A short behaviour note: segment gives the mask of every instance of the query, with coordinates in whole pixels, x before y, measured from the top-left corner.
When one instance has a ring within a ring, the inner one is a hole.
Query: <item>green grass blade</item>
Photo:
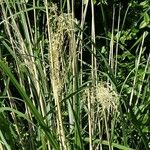
[[[27,105],[30,109],[30,110],[38,122],[48,138],[49,138],[50,143],[56,150],[59,149],[58,143],[57,142],[55,138],[49,130],[45,123],[44,124],[44,120],[43,118],[39,113],[38,111],[32,103],[30,99],[27,95],[25,91],[23,89],[19,84],[17,80],[15,78],[11,72],[11,71],[7,65],[1,60],[0,61],[0,67],[10,79],[11,80],[13,84],[16,88],[24,100]]]

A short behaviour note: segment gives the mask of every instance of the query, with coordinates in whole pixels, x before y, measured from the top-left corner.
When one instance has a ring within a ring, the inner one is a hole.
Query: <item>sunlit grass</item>
[[[123,42],[126,40],[123,34],[125,32],[123,28],[126,18],[125,14],[122,25],[120,21],[121,9],[113,5],[111,31],[105,31],[105,36],[100,36],[96,34],[95,25],[95,15],[94,4],[92,0],[82,1],[81,12],[81,20],[76,20],[74,12],[74,0],[60,1],[60,9],[56,4],[50,3],[46,0],[44,3],[40,1],[24,2],[17,1],[13,3],[8,0],[4,0],[0,4],[2,19],[0,23],[2,30],[0,37],[0,74],[0,143],[0,149],[4,150],[23,149],[23,150],[32,149],[55,150],[60,149],[65,150],[74,149],[78,150],[82,149],[99,150],[107,149],[111,150],[116,149],[128,150],[144,148],[149,150],[149,128],[148,124],[149,102],[149,79],[150,53],[147,60],[144,57],[143,53],[146,48],[144,44],[146,38],[149,33],[145,31],[133,46],[128,51]],[[85,19],[87,15],[89,5],[92,14],[91,21],[91,28],[86,26]],[[106,45],[101,47],[97,46],[97,39],[101,39],[105,40]],[[103,5],[101,4],[101,11],[103,15],[103,22],[105,22],[105,18]],[[128,57],[132,61],[123,63],[123,57]],[[136,55],[132,56],[129,51],[134,48],[136,51]],[[115,25],[115,17],[118,16],[117,27]],[[125,64],[128,72],[124,75]],[[119,50],[125,51],[121,57]],[[89,55],[88,61],[85,59],[87,52]],[[88,33],[84,28],[90,28],[90,32]],[[127,8],[126,14],[129,12]]]

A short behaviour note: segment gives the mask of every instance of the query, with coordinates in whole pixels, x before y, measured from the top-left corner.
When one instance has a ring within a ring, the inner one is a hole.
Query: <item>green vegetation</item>
[[[43,1],[39,0],[1,0],[0,3],[0,103],[0,150],[79,150],[89,149],[90,150],[149,150],[150,148],[150,58],[149,44],[150,38],[149,32],[150,24],[150,2],[147,0],[129,0],[125,2],[121,2],[116,0],[59,0],[47,0]]]

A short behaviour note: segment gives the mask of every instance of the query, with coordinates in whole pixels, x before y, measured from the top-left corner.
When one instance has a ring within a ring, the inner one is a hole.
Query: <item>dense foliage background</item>
[[[130,0],[126,1],[116,0],[47,0],[1,0],[0,3],[0,149],[4,150],[27,149],[41,149],[45,150],[58,149],[70,149],[111,150],[115,149],[130,150],[150,150],[150,43],[149,45],[150,37],[149,31],[150,27],[150,0]]]

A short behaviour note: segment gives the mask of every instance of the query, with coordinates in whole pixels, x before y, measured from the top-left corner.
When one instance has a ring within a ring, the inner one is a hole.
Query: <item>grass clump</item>
[[[134,5],[130,3],[125,10],[122,4],[112,4],[108,1],[99,2],[95,1],[81,1],[81,16],[76,14],[79,3],[72,0],[60,1],[55,4],[46,0],[43,2],[39,0],[35,1],[6,0],[0,2],[1,17],[0,20],[0,120],[0,149],[4,150],[19,149],[24,150],[29,149],[60,150],[75,149],[80,150],[85,149],[96,150],[115,149],[130,150],[143,148],[149,150],[149,100],[149,73],[150,55],[147,51],[147,38],[149,38],[149,33],[144,29],[148,24],[148,7],[147,2]],[[132,26],[130,30],[125,26],[126,20],[129,25],[132,20],[128,20],[128,12],[130,15],[130,6],[135,9],[138,5],[146,15],[142,21],[137,22],[136,27]],[[138,27],[138,23],[146,21],[146,25]],[[100,18],[104,25],[98,28],[97,24],[99,25]],[[101,11],[101,15],[97,17],[97,9]],[[135,38],[137,40],[130,45],[128,43]],[[111,12],[107,16],[107,9]]]

